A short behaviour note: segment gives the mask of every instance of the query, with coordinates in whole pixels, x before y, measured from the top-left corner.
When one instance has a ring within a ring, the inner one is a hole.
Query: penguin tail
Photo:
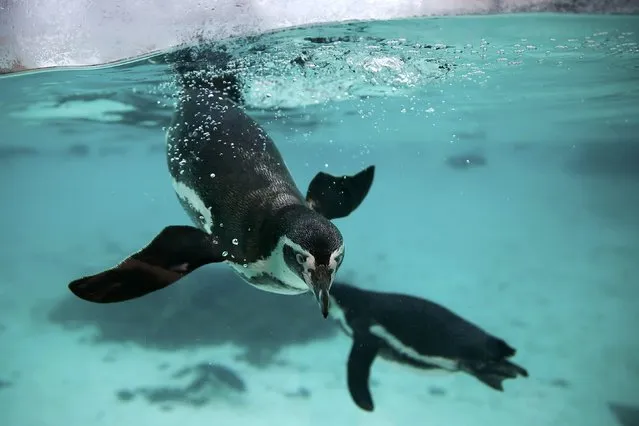
[[[232,56],[222,48],[201,45],[193,47],[184,48],[172,53],[169,60],[172,66],[178,85],[184,88],[209,88],[219,92],[237,104],[243,104],[242,84],[238,76],[233,72],[229,70],[229,64]]]
[[[507,359],[515,355],[516,350],[500,339],[493,339],[488,349],[489,355],[489,359],[480,361],[464,361],[462,368],[486,385],[498,391],[503,391],[503,381],[507,379],[514,379],[518,377],[528,377],[529,375],[526,369]]]

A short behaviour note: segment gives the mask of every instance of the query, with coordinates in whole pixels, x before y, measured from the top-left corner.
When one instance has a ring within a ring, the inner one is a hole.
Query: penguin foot
[[[497,391],[503,391],[503,381],[507,379],[514,379],[520,376],[525,377],[529,377],[527,370],[520,366],[505,359],[500,361],[487,363],[468,363],[462,367],[470,374],[486,385]]]
[[[352,176],[335,176],[322,172],[318,173],[312,180],[308,188],[306,200],[310,207],[330,220],[347,216],[355,210],[361,203],[368,193],[373,182],[375,167],[371,166]]]
[[[70,291],[78,297],[91,302],[100,303],[115,303],[137,298],[170,285],[196,269],[206,264],[224,261],[222,254],[218,253],[213,242],[208,234],[194,227],[188,226],[168,226],[161,231],[146,247],[130,256],[116,266],[100,273],[75,280],[69,284]]]

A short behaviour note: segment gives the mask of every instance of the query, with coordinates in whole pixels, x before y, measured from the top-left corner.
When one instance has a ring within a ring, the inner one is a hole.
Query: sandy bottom
[[[528,368],[531,378],[505,382],[506,392],[499,394],[466,375],[425,375],[378,360],[372,372],[375,413],[363,413],[352,403],[346,388],[345,363],[351,343],[345,336],[283,349],[279,356],[289,364],[260,369],[233,359],[239,349],[227,346],[172,352],[147,350],[133,345],[86,343],[93,329],[64,330],[47,322],[47,309],[67,295],[66,282],[85,270],[104,267],[117,259],[101,251],[96,241],[106,235],[135,251],[168,222],[186,223],[171,192],[159,155],[145,180],[140,179],[139,158],[55,162],[29,159],[3,167],[0,194],[3,206],[0,299],[0,378],[12,384],[0,389],[0,423],[7,426],[168,425],[218,424],[226,426],[256,424],[301,425],[492,425],[557,425],[602,426],[618,424],[606,406],[608,400],[636,405],[639,392],[639,346],[633,328],[638,319],[639,237],[636,226],[638,182],[618,177],[573,175],[562,168],[557,156],[538,152],[519,154],[504,149],[486,153],[488,165],[459,171],[446,167],[440,156],[408,157],[392,152],[378,152],[371,157],[379,169],[371,196],[356,214],[340,222],[349,246],[345,273],[362,287],[414,293],[441,303],[518,348],[515,361]],[[124,403],[115,396],[119,389],[167,384],[171,373],[183,364],[213,361],[231,366],[246,380],[246,393],[220,390],[213,403],[197,408],[176,405],[170,412],[139,398]],[[320,165],[320,160],[294,172],[304,183]],[[309,397],[291,396],[302,388],[308,390]]]

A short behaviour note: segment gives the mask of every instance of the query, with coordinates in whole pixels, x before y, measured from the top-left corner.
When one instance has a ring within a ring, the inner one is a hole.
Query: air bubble
[[[228,256],[228,251],[223,251],[222,254],[223,258],[224,257]]]
[[[215,176],[215,173],[211,173],[210,176],[211,178],[215,178],[216,174]]]
[[[239,243],[237,238],[235,238],[232,240],[232,244],[237,246]]]

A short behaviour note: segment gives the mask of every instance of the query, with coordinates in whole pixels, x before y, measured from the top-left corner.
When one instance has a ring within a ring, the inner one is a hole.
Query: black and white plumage
[[[424,299],[402,294],[377,292],[360,289],[345,283],[335,282],[331,291],[331,307],[328,315],[338,322],[342,330],[354,340],[347,364],[347,381],[350,394],[357,406],[366,411],[374,411],[374,406],[369,387],[370,371],[375,358],[379,356],[389,361],[423,370],[440,370],[468,373],[495,390],[503,391],[503,380],[529,375],[526,370],[508,360],[516,351],[503,340],[493,336],[442,306]]]
[[[345,247],[341,233],[330,220],[346,216],[356,209],[367,195],[374,177],[374,165],[353,176],[334,176],[321,172],[314,177],[305,196],[297,188],[275,144],[264,130],[214,84],[197,72],[185,80],[171,126],[167,133],[167,160],[174,190],[181,204],[195,226],[167,226],[148,245],[113,268],[98,274],[81,278],[70,283],[69,287],[74,294],[83,299],[101,303],[118,302],[139,297],[172,284],[204,264],[226,262],[249,283],[262,290],[284,294],[296,294],[313,291],[325,318],[328,314],[329,292],[335,275],[344,257]]]

